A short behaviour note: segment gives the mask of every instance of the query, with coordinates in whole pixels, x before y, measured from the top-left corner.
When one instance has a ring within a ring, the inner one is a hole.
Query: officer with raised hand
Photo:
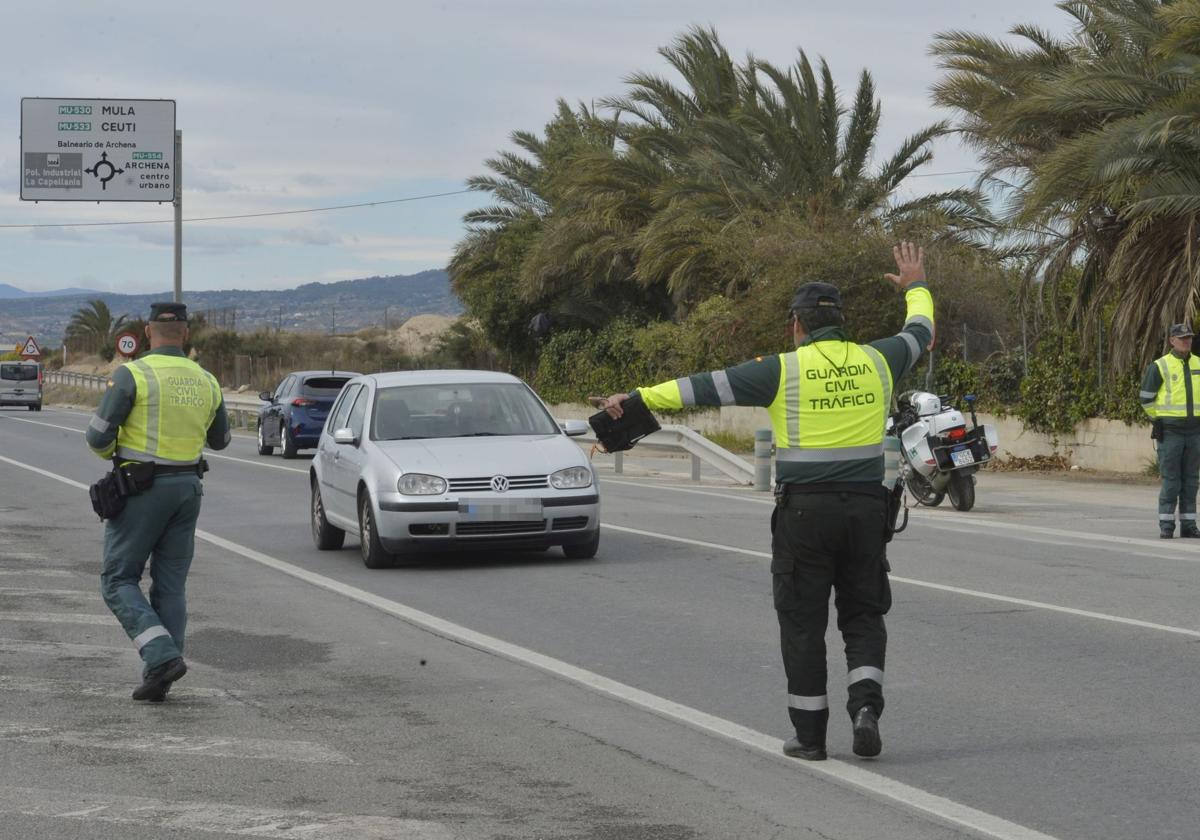
[[[846,338],[839,291],[829,283],[811,282],[800,286],[789,313],[797,349],[713,372],[697,374],[605,398],[602,407],[614,418],[621,417],[625,400],[640,399],[651,409],[676,409],[690,406],[747,405],[767,407],[775,433],[777,471],[776,506],[771,518],[773,588],[789,695],[789,715],[796,734],[782,745],[786,755],[808,760],[825,760],[828,708],[825,636],[831,587],[846,651],[854,754],[869,758],[881,752],[878,719],[884,708],[883,690],[886,631],[883,618],[892,603],[885,555],[888,493],[884,488],[883,433],[895,383],[916,364],[923,348],[932,342],[934,326],[934,302],[925,282],[922,249],[906,241],[893,249],[899,273],[885,276],[906,295],[907,315],[903,329],[895,336],[860,345]]]
[[[1170,351],[1150,364],[1144,374],[1140,395],[1143,408],[1154,422],[1153,436],[1158,442],[1157,452],[1161,483],[1158,508],[1160,538],[1169,539],[1174,537],[1176,508],[1180,523],[1180,536],[1184,538],[1200,538],[1200,529],[1197,525],[1197,493],[1200,486],[1200,401],[1200,358],[1192,354],[1193,330],[1189,324],[1181,323],[1171,326],[1168,332]]]
[[[146,332],[151,347],[147,354],[116,369],[100,405],[89,424],[85,439],[95,455],[118,463],[130,492],[123,510],[106,523],[101,593],[143,658],[143,683],[132,693],[135,700],[162,702],[171,685],[188,670],[182,657],[187,617],[185,585],[194,550],[194,535],[202,498],[203,446],[223,450],[231,439],[220,386],[214,377],[185,355],[183,348],[188,336],[187,313],[184,303],[153,303]],[[152,581],[148,601],[139,585],[148,559]]]

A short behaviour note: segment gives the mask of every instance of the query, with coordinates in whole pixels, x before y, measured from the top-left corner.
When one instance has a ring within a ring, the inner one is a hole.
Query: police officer
[[[101,458],[117,458],[124,467],[145,476],[153,469],[152,486],[129,498],[123,511],[106,522],[101,589],[104,598],[143,658],[143,683],[132,693],[135,700],[162,702],[172,684],[186,673],[183,651],[186,622],[185,582],[194,551],[194,534],[202,499],[202,447],[225,448],[230,440],[228,419],[218,381],[182,352],[188,335],[186,306],[180,303],[153,303],[146,331],[151,350],[140,358],[118,367],[85,435],[90,449]],[[148,558],[152,566],[148,601],[139,584]]]
[[[689,376],[633,391],[652,410],[701,405],[754,405],[768,408],[775,435],[777,468],[776,507],[772,516],[772,577],[789,698],[789,715],[796,734],[782,746],[787,755],[808,760],[825,760],[828,709],[825,637],[830,589],[834,590],[840,630],[845,640],[854,753],[868,758],[881,752],[878,718],[882,712],[886,632],[883,617],[892,603],[885,554],[886,497],[884,488],[883,433],[895,383],[912,368],[933,337],[934,309],[923,271],[923,250],[906,241],[893,249],[899,273],[885,276],[906,294],[907,316],[900,334],[862,345],[849,341],[843,327],[840,292],[832,285],[818,282],[803,284],[792,301],[790,317],[797,350],[760,358],[727,369]],[[601,404],[612,417],[620,417],[628,394],[608,396]]]
[[[1195,409],[1195,397],[1200,386],[1200,359],[1192,355],[1193,332],[1189,324],[1179,323],[1169,329],[1170,352],[1148,365],[1143,378],[1140,395],[1142,406],[1155,424],[1154,437],[1159,441],[1157,450],[1161,483],[1158,507],[1160,538],[1169,539],[1174,537],[1176,506],[1180,523],[1180,537],[1200,538],[1196,517],[1197,490],[1200,485],[1200,418]]]

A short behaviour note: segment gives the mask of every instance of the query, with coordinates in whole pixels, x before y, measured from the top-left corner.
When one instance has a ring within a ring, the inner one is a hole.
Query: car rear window
[[[323,396],[335,396],[351,377],[323,376],[321,377],[310,377],[304,381],[302,390],[306,395]]]
[[[38,369],[36,365],[24,365],[12,363],[14,364],[0,364],[0,379],[20,381],[35,381],[38,377]]]

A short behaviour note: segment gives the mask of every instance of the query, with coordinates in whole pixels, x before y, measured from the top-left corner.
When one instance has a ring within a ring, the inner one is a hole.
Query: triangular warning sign
[[[27,356],[40,356],[41,352],[40,348],[35,340],[33,336],[29,336],[23,348],[20,352],[20,355]]]

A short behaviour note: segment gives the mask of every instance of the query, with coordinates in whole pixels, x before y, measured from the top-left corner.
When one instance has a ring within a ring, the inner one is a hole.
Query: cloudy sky
[[[574,103],[620,94],[625,76],[636,71],[666,72],[656,50],[693,24],[713,25],[731,53],[789,65],[800,49],[826,58],[847,102],[862,68],[873,72],[883,107],[880,154],[888,154],[911,132],[943,116],[928,105],[928,92],[938,73],[927,51],[933,33],[957,28],[1000,35],[1019,22],[1063,33],[1068,20],[1049,0],[947,0],[823,2],[812,0],[613,0],[501,0],[286,2],[45,2],[5,8],[5,70],[0,83],[0,236],[0,280],[32,292],[76,286],[121,292],[169,290],[172,280],[172,210],[169,204],[19,201],[20,99],[26,97],[160,98],[177,100],[177,122],[184,135],[184,219],[293,210],[454,193],[519,129],[540,130],[560,97]],[[479,195],[450,195],[366,208],[241,220],[185,222],[184,288],[276,288],[376,275],[407,274],[444,265],[461,233],[463,212],[484,202]],[[910,189],[933,191],[969,182],[971,175],[937,175],[975,168],[975,160],[953,141],[943,141]],[[18,227],[27,224],[146,221],[164,223],[113,227]]]

